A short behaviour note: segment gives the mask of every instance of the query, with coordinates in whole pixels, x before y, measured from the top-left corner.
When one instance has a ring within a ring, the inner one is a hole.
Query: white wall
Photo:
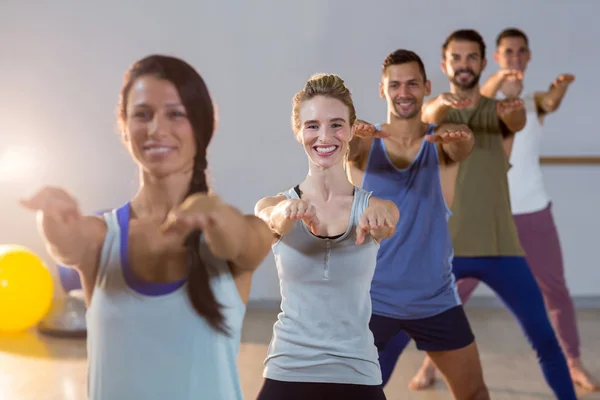
[[[75,193],[86,213],[119,205],[135,192],[136,172],[115,131],[115,111],[122,75],[131,62],[150,53],[160,52],[180,56],[196,66],[205,78],[220,109],[221,122],[210,152],[214,186],[227,200],[249,213],[258,199],[294,185],[302,179],[306,170],[305,156],[292,137],[289,122],[292,95],[301,88],[306,78],[314,72],[336,72],[352,87],[360,117],[380,121],[385,115],[385,106],[377,94],[380,66],[386,54],[400,47],[416,50],[425,61],[436,94],[449,87],[439,69],[440,45],[451,30],[468,27],[478,29],[488,41],[490,58],[496,33],[511,24],[523,28],[530,36],[533,56],[528,79],[529,87],[545,88],[558,73],[572,72],[578,76],[559,114],[547,119],[547,138],[543,153],[553,155],[600,154],[600,143],[595,129],[596,95],[600,90],[595,71],[600,59],[596,50],[599,28],[594,28],[600,4],[593,0],[572,2],[465,0],[350,2],[344,0],[285,2],[275,0],[186,2],[180,1],[108,1],[85,4],[77,1],[57,0],[32,7],[25,2],[3,1],[0,12],[0,52],[2,59],[0,110],[0,153],[10,146],[27,145],[37,154],[36,176],[10,181],[10,176],[0,176],[0,243],[22,243],[46,256],[34,228],[34,216],[16,206],[17,197],[32,193],[41,183],[61,185]],[[545,172],[563,242],[570,288],[575,295],[600,295],[600,275],[595,249],[600,218],[595,206],[600,198],[600,167],[547,167]],[[253,299],[279,299],[278,284],[272,260],[269,256],[255,277],[251,295]],[[491,61],[488,73],[495,69]]]

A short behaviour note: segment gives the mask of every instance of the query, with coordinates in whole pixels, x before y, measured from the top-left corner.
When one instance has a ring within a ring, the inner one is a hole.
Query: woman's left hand
[[[397,208],[393,202],[385,200],[371,199],[372,202],[360,218],[356,233],[356,244],[359,245],[363,243],[366,235],[371,234],[375,240],[380,241],[381,239],[390,237],[394,234],[396,225],[399,217],[399,213]]]

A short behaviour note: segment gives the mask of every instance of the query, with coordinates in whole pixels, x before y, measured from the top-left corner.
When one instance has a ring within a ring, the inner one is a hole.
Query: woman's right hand
[[[40,231],[50,246],[60,249],[65,249],[71,247],[73,243],[77,242],[76,238],[82,233],[82,217],[77,202],[72,195],[60,188],[47,186],[43,188],[30,198],[20,200],[21,205],[28,209],[38,212],[38,222]]]
[[[305,200],[292,198],[294,199],[288,199],[282,202],[278,205],[280,213],[287,219],[292,220],[297,220],[302,219],[314,234],[317,231],[319,223],[316,213],[316,210],[314,206]]]

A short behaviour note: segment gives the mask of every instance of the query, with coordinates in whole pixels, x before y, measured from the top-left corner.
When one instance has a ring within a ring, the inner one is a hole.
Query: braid
[[[186,238],[185,245],[187,249],[188,258],[191,267],[188,278],[188,294],[191,302],[194,307],[209,323],[215,329],[226,334],[228,333],[221,310],[223,305],[219,304],[210,286],[210,280],[211,276],[214,271],[209,271],[209,266],[204,263],[200,254],[200,245],[201,231],[194,231]],[[208,187],[205,174],[206,162],[205,154],[197,153],[190,188],[186,197],[196,193],[204,193],[208,192]]]
[[[126,132],[126,122],[128,118],[128,97],[132,86],[136,80],[144,76],[152,76],[169,82],[175,86],[188,115],[194,134],[196,153],[193,172],[187,196],[196,193],[208,193],[208,188],[205,171],[207,167],[206,152],[215,128],[215,110],[207,87],[203,79],[193,67],[181,59],[162,55],[150,55],[134,63],[126,73],[121,91],[118,110],[119,124],[122,132]],[[206,320],[217,331],[228,334],[222,309],[213,292],[210,283],[212,277],[219,273],[210,263],[205,263],[201,256],[201,231],[194,231],[186,238],[185,243],[190,270],[188,277],[188,293],[190,301],[198,314]]]

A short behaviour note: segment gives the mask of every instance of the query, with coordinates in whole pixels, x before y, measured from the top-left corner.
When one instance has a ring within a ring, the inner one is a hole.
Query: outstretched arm
[[[495,72],[481,87],[480,90],[481,95],[491,98],[495,98],[500,88],[507,78],[511,78],[515,79],[514,92],[511,97],[515,97],[519,96],[522,89],[522,74],[520,71],[508,69],[501,69]]]
[[[356,244],[360,245],[364,242],[365,236],[370,233],[377,242],[380,242],[382,239],[391,237],[395,232],[396,226],[399,220],[400,214],[399,209],[393,201],[371,197],[369,200],[369,205],[360,218],[357,230],[357,235]]]
[[[355,135],[351,140],[349,144],[349,149],[348,156],[346,161],[348,164],[356,166],[360,168],[365,161],[366,149],[368,149],[368,140],[361,137]]]
[[[223,203],[218,196],[202,193],[198,193],[188,197],[175,212],[170,213],[162,228],[164,233],[176,233],[185,238],[193,230],[202,230],[207,244],[211,252],[215,256],[229,261],[234,272],[253,271],[259,266],[270,250],[272,239],[272,233],[266,224],[260,219],[252,215],[245,215],[233,206]]]
[[[575,76],[571,74],[562,74],[553,82],[550,88],[547,92],[538,92],[535,96],[536,104],[541,115],[552,113],[558,109],[563,99],[570,84],[575,80]]]
[[[526,123],[526,112],[523,100],[519,99],[505,99],[497,102],[497,113],[499,120],[504,127],[503,131],[505,137],[509,137],[522,130]]]
[[[53,259],[59,264],[71,267],[90,278],[95,278],[100,253],[106,231],[106,225],[103,219],[95,216],[85,216],[81,215],[77,202],[73,196],[63,189],[55,187],[44,187],[30,198],[21,200],[21,205],[30,210],[37,211],[37,220],[38,230],[43,239],[46,249]]]
[[[518,131],[522,130],[526,122],[526,112],[523,100],[519,99],[508,99],[497,102],[497,112],[500,123],[503,136],[503,144],[504,150],[508,158],[510,159],[515,135]]]
[[[443,153],[442,156],[454,162],[460,162],[467,158],[471,152],[474,146],[474,136],[468,126],[463,124],[443,124],[436,127],[434,134],[426,136],[425,139],[430,142],[438,143]]]
[[[255,214],[265,221],[275,236],[274,241],[279,237],[288,234],[293,228],[297,220],[303,220],[315,235],[319,227],[319,223],[314,206],[305,200],[295,198],[287,199],[284,195],[265,198],[259,201],[255,207]]]
[[[350,143],[349,154],[348,152],[347,162],[360,168],[367,158],[371,143],[373,138],[385,138],[391,135],[383,130],[379,130],[372,124],[363,120],[357,119],[353,126],[353,137]]]
[[[296,221],[286,217],[285,212],[285,201],[288,199],[283,195],[268,197],[259,200],[255,206],[255,215],[266,223],[271,230],[271,237],[276,239],[280,236],[288,234],[293,228],[295,222]]]
[[[231,258],[234,268],[243,271],[254,271],[262,262],[269,252],[272,244],[272,232],[263,220],[253,215],[243,215],[237,210],[230,207],[232,212],[237,218],[241,218],[240,225],[242,229],[235,232],[221,232],[225,235],[232,235],[231,240],[235,243],[237,240],[237,252],[233,253]]]
[[[431,99],[424,104],[422,110],[422,121],[428,123],[440,124],[444,121],[448,113],[452,106],[446,104],[441,100],[440,95],[433,99]]]
[[[422,108],[422,121],[426,123],[440,124],[444,122],[449,111],[453,108],[458,109],[462,109],[470,107],[473,103],[471,101],[460,97],[451,93],[441,93],[439,96],[426,102]]]
[[[348,180],[357,186],[361,185],[354,180],[362,179],[355,175],[356,171],[360,171],[364,172],[367,164],[372,143],[374,138],[385,138],[390,136],[390,133],[382,130],[378,130],[374,125],[366,121],[357,119],[353,126],[353,136],[349,144],[349,150],[345,161]]]

